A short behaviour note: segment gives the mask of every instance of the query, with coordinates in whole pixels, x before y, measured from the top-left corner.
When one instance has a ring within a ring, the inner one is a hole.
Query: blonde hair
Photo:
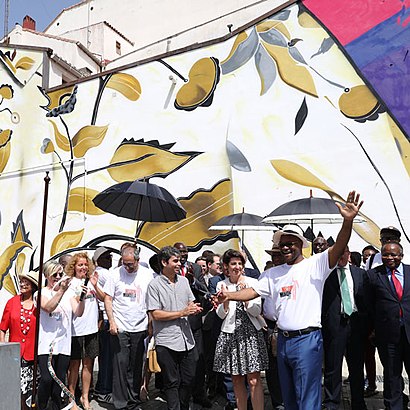
[[[94,271],[95,267],[91,259],[86,252],[81,252],[74,254],[67,265],[65,271],[67,275],[71,277],[75,277],[75,266],[79,259],[86,259],[88,264],[88,268],[87,277],[89,278]]]
[[[43,265],[43,273],[46,278],[47,278],[50,276],[51,276],[61,270],[62,273],[63,271],[63,267],[61,264],[54,260],[50,260]]]

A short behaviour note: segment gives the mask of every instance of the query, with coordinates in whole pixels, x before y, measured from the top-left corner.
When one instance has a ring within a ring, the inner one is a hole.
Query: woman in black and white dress
[[[224,320],[218,340],[214,360],[214,371],[224,373],[231,374],[237,403],[238,410],[246,410],[248,393],[245,383],[245,377],[249,386],[253,410],[264,410],[264,400],[263,389],[260,376],[260,371],[268,368],[268,357],[262,328],[264,324],[261,314],[261,298],[259,297],[248,302],[242,302],[228,301],[218,306],[217,311],[218,316]],[[235,291],[246,287],[250,287],[258,280],[244,276],[244,267],[245,261],[243,255],[237,251],[230,249],[224,253],[222,260],[228,277],[217,284],[217,290]]]

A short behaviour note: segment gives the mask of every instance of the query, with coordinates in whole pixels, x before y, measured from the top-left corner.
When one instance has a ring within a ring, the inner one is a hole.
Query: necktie
[[[351,301],[348,283],[346,277],[345,268],[339,268],[340,272],[341,291],[341,295],[342,299],[344,313],[350,316],[353,312],[352,302]]]
[[[181,271],[181,276],[185,276],[185,272],[186,274],[185,270],[185,266],[181,265],[181,268],[180,273]]]
[[[396,273],[397,271],[393,269],[391,272],[392,281],[398,297],[399,301],[401,301],[403,293],[403,289],[401,284],[399,280],[396,275]]]

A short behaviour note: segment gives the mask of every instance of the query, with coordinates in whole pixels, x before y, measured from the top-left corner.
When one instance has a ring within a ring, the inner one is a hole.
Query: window
[[[121,55],[121,46],[120,42],[116,41],[116,53],[119,55]]]

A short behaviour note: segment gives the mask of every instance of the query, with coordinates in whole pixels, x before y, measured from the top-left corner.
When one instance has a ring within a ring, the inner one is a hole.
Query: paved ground
[[[377,386],[379,393],[372,397],[366,399],[368,410],[380,410],[384,409],[382,394],[382,368],[379,362],[377,362]],[[151,399],[147,402],[142,404],[141,407],[144,410],[166,410],[166,404],[158,396],[159,393],[151,382],[150,387],[150,395]],[[350,400],[349,384],[344,384],[342,393],[343,403],[341,409],[346,410],[351,409]],[[225,399],[219,395],[214,401],[212,410],[222,410],[225,404]],[[94,400],[91,403],[93,410],[100,410],[104,409],[113,410],[113,406],[99,403]],[[265,410],[272,410],[272,406],[269,399],[267,390],[265,387]],[[200,410],[202,406],[196,406],[194,405],[192,410]],[[343,377],[347,377],[347,370],[345,365]],[[405,378],[406,384],[406,392],[408,392],[408,382],[407,377]]]

